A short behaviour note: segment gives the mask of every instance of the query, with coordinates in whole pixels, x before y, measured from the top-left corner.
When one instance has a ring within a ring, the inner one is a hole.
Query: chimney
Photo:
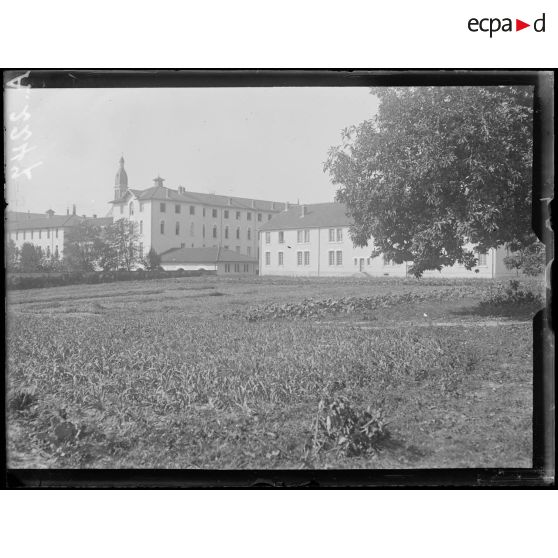
[[[92,218],[93,217],[95,219],[97,219],[97,214],[93,214]]]
[[[53,217],[55,212],[51,209],[47,210],[46,213],[48,218],[52,218]]]
[[[186,190],[183,186],[178,186],[178,193],[182,195],[184,195]]]
[[[76,215],[76,206],[77,205],[73,204],[72,209],[72,215]]]
[[[308,212],[307,211],[307,206],[303,204],[303,205],[299,206],[301,207],[300,217],[304,217],[306,216]]]

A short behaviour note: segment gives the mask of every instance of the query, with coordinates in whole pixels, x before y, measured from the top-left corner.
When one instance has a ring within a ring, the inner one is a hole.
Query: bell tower
[[[124,159],[122,155],[119,161],[119,168],[116,174],[115,180],[114,191],[114,199],[117,200],[123,196],[127,190],[128,186],[128,179],[127,174],[124,168]]]

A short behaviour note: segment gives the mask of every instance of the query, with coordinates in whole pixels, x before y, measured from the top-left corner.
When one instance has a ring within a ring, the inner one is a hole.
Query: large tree
[[[26,272],[34,272],[41,271],[44,258],[41,248],[30,243],[26,242],[22,246],[20,252],[20,257],[19,262],[21,271]]]
[[[64,255],[64,264],[67,269],[74,271],[92,271],[96,269],[102,253],[104,249],[104,242],[101,228],[87,220],[83,220],[69,230],[65,238]]]
[[[382,253],[397,263],[412,262],[410,272],[419,277],[425,271],[460,262],[470,269],[476,265],[474,251],[482,252],[506,243],[513,250],[532,243],[531,212],[533,96],[531,87],[431,87],[375,88],[371,91],[380,99],[376,117],[343,131],[343,144],[330,149],[325,167],[339,188],[336,199],[345,203],[354,222],[351,231],[353,243],[364,247],[373,237],[374,245],[373,256]]]
[[[140,262],[139,251],[139,235],[136,227],[132,221],[123,218],[114,222],[105,230],[104,239],[105,244],[102,261],[104,269],[120,269],[131,270]]]

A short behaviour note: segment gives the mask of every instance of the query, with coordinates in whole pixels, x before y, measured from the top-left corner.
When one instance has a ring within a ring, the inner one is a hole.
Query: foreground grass
[[[174,280],[108,289],[92,286],[20,293],[10,298],[8,342],[8,458],[10,467],[167,467],[190,468],[398,467],[528,467],[531,463],[531,417],[532,343],[530,322],[492,327],[398,327],[420,320],[421,312],[446,318],[456,306],[475,307],[470,282],[410,283],[399,281],[323,281],[316,284],[298,280],[240,282],[213,280]],[[266,301],[300,301],[310,293],[328,296],[402,294],[414,289],[425,292],[415,303],[381,308],[367,319],[376,327],[365,330],[350,319],[332,323],[316,320],[270,320],[254,323],[230,316],[239,307]],[[334,451],[317,452],[312,449],[316,412],[321,398],[345,395],[355,408],[381,409],[389,422],[390,437],[377,452],[349,458]],[[465,294],[458,303],[439,295],[446,288]],[[475,288],[479,297],[487,286],[481,282]]]

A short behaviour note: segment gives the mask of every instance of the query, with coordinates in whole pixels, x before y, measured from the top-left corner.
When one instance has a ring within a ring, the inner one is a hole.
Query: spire
[[[128,179],[127,174],[124,168],[124,158],[122,154],[119,160],[119,168],[116,174],[115,181],[114,189],[115,195],[115,199],[120,199],[125,193],[128,187]]]

